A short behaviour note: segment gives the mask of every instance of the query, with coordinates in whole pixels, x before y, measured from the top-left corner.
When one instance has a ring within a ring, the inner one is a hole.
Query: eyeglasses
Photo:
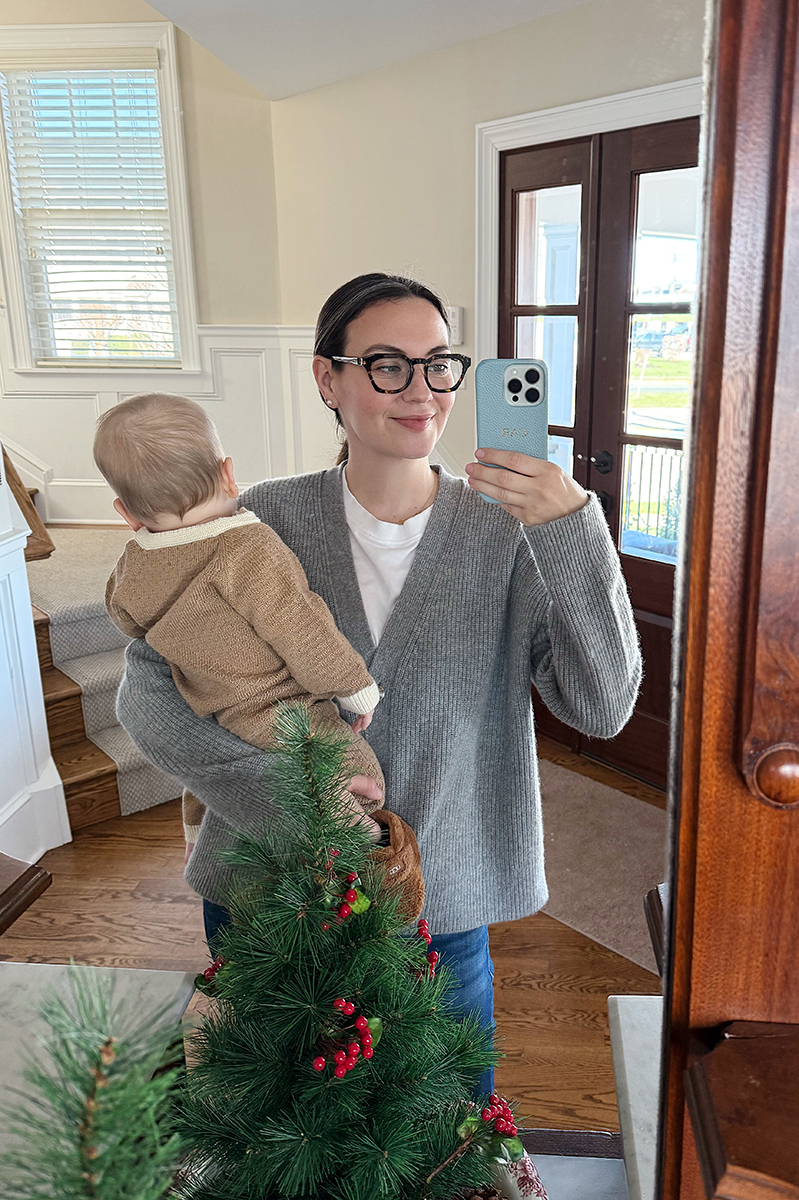
[[[437,354],[427,358],[410,358],[402,354],[375,353],[370,355],[354,357],[332,356],[334,361],[365,367],[374,390],[386,394],[400,393],[410,385],[415,364],[422,365],[426,382],[431,391],[443,393],[453,392],[460,386],[472,361],[468,356],[457,354]]]

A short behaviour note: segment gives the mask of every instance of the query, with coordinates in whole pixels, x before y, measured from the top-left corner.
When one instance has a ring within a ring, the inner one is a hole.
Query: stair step
[[[82,690],[79,684],[54,666],[41,670],[42,684],[48,730],[52,750],[74,744],[86,739],[81,699]]]
[[[35,487],[27,487],[26,490],[28,495],[32,499],[39,493],[39,489]]]
[[[63,783],[71,829],[75,830],[120,815],[121,811],[117,781],[117,769],[115,761],[92,742],[85,738],[80,741],[53,749],[54,761]]]
[[[31,604],[37,649],[40,667],[45,669],[53,666],[53,660],[50,639],[50,617],[36,606]]]
[[[125,651],[124,646],[94,654],[67,660],[61,663],[62,670],[80,685],[83,691],[82,708],[86,736],[93,739],[97,732],[118,724],[116,716],[116,698],[125,668]]]

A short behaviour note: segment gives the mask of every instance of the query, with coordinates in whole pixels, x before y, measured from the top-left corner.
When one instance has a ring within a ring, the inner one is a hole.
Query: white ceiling
[[[279,99],[523,23],[548,14],[579,6],[588,0],[154,0],[159,11],[270,99]]]

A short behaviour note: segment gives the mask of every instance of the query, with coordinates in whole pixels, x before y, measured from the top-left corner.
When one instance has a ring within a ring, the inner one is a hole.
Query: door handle
[[[614,461],[611,453],[607,451],[601,451],[598,455],[586,456],[579,454],[576,455],[577,460],[590,462],[596,471],[602,474],[608,474],[613,468]]]

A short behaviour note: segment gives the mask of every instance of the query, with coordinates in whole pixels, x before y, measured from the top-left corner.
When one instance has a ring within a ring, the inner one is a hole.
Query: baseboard
[[[50,756],[39,779],[7,803],[0,811],[0,851],[14,858],[35,864],[47,851],[72,840],[63,787],[52,757]]]

